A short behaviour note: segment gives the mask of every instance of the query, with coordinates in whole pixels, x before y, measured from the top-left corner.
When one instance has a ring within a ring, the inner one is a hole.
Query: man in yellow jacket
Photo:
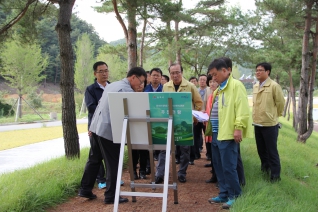
[[[165,84],[164,83],[163,92],[191,92],[192,96],[192,101],[194,111],[195,110],[201,111],[202,104],[202,100],[197,88],[190,82],[183,78],[183,70],[182,66],[174,62],[168,69],[170,74],[171,80]],[[189,164],[190,158],[190,146],[180,146],[180,161],[178,174],[178,178],[179,182],[184,183],[186,182],[186,174],[187,168]],[[161,151],[159,155],[157,167],[155,183],[157,184],[163,182],[165,165],[165,157],[166,151]],[[197,121],[195,119],[194,124],[197,124]]]
[[[282,115],[284,108],[285,101],[282,90],[279,84],[274,81],[270,79],[271,68],[271,64],[264,62],[256,65],[256,77],[259,81],[259,83],[255,84],[253,88],[253,122],[255,134],[256,143],[258,152],[261,162],[261,170],[264,172],[269,173],[269,170],[271,175],[270,180],[273,182],[280,180],[280,170],[281,172],[280,160],[277,147],[277,141],[279,125],[278,124],[278,117]]]
[[[208,66],[208,72],[219,85],[218,89],[215,90],[213,94],[213,100],[210,120],[212,127],[212,159],[219,185],[219,195],[208,200],[211,203],[224,203],[222,207],[224,209],[229,209],[234,203],[236,198],[241,194],[241,190],[237,172],[238,145],[244,137],[252,137],[251,125],[249,108],[246,90],[244,86],[240,81],[233,78],[224,59],[216,59]]]

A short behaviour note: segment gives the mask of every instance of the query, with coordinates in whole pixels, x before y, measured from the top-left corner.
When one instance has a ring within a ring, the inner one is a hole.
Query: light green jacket
[[[219,118],[218,139],[219,141],[226,140],[230,140],[234,139],[234,129],[242,130],[242,138],[253,138],[252,123],[246,90],[244,86],[240,81],[235,79],[231,75],[228,79],[227,83],[223,89],[219,91],[219,86],[213,93],[213,99],[215,99],[216,94],[219,92],[218,97],[218,114]],[[209,120],[206,135],[212,135],[212,128]]]
[[[273,126],[277,125],[278,121],[278,117],[282,115],[284,109],[285,101],[282,90],[279,84],[269,78],[268,78],[263,86],[259,90],[259,82],[253,86],[253,122],[260,125],[265,126]]]

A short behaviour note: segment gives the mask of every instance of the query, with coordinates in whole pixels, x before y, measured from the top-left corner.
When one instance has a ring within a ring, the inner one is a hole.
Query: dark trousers
[[[181,146],[177,145],[175,147],[175,159],[180,160],[181,150],[180,152],[180,147]]]
[[[233,140],[227,140],[221,141],[217,140],[217,133],[213,133],[212,142],[212,151],[213,163],[216,173],[217,178],[219,185],[219,197],[232,199],[235,198],[241,194],[241,189],[239,183],[238,176],[236,168],[237,168],[238,150],[238,144]]]
[[[190,147],[190,161],[194,161],[195,158],[201,158],[200,149],[202,146],[201,142],[202,136],[203,123],[199,122],[195,125],[193,125],[193,137],[194,145]]]
[[[207,158],[211,158],[211,143],[207,142],[205,143],[206,147],[206,156]]]
[[[279,155],[277,147],[278,129],[278,125],[270,127],[260,127],[256,126],[254,127],[255,133],[256,143],[258,152],[261,162],[261,167],[262,171],[271,171],[271,177],[280,177],[280,174],[281,168]]]
[[[240,151],[240,144],[238,144],[238,153],[237,166],[236,170],[237,168],[237,172],[239,180],[240,185],[245,185],[246,181],[245,183],[245,177],[243,164]]]
[[[104,163],[102,162],[100,166],[99,171],[96,178],[97,183],[104,183],[106,182],[105,173]],[[91,146],[92,148],[93,140],[93,136],[91,136],[89,137]]]
[[[149,157],[149,151],[147,150],[132,150],[133,163],[133,167],[134,171],[136,171],[137,163],[138,165],[138,161],[139,159],[140,169],[139,167],[139,172],[142,171],[144,171],[145,173],[147,165],[147,161]]]
[[[81,182],[81,190],[90,192],[93,188],[99,169],[103,159],[104,159],[106,168],[107,169],[106,182],[107,187],[104,195],[106,201],[114,201],[116,188],[117,175],[119,159],[120,148],[120,144],[115,144],[111,141],[104,138],[100,137],[93,133],[93,140],[88,159]]]

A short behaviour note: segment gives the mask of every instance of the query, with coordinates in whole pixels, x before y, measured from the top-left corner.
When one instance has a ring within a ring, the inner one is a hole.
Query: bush
[[[14,115],[14,111],[10,109],[12,108],[12,106],[6,103],[2,103],[0,100],[0,117],[7,116],[12,116]]]
[[[34,108],[38,108],[42,107],[42,99],[43,91],[42,91],[38,94],[37,94],[35,89],[32,89],[27,96],[27,100],[30,105]]]

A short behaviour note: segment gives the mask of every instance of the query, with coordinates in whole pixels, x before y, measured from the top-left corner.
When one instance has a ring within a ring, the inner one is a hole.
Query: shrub
[[[32,89],[27,96],[27,100],[30,105],[34,108],[38,108],[42,107],[42,99],[43,91],[42,91],[38,94],[37,94],[35,89]]]
[[[14,111],[10,109],[12,108],[12,106],[6,103],[2,103],[0,100],[0,117],[7,116],[12,116],[14,115]]]

